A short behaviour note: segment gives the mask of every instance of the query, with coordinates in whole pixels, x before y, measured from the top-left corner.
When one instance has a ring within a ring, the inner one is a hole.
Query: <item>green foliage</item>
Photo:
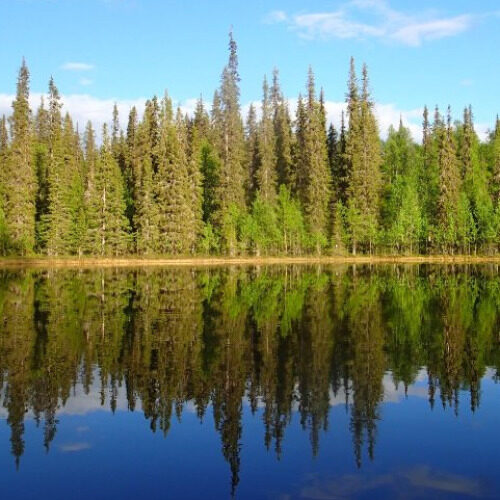
[[[280,250],[285,254],[297,255],[301,253],[305,247],[306,239],[306,233],[303,215],[299,202],[291,197],[289,189],[285,186],[281,184],[278,196],[277,217],[279,231],[281,235],[280,240]]]
[[[117,105],[113,107],[111,133],[96,137],[90,122],[81,137],[67,112],[63,118],[61,98],[52,78],[49,84],[48,106],[43,98],[33,117],[29,105],[29,73],[24,61],[20,69],[12,116],[0,118],[0,254],[26,255],[34,252],[52,255],[179,255],[204,254],[305,255],[330,251],[336,255],[386,253],[497,253],[500,249],[500,120],[487,141],[481,142],[475,132],[471,107],[464,109],[463,122],[452,122],[450,109],[445,121],[436,107],[432,124],[426,106],[423,115],[422,145],[416,143],[401,119],[398,129],[391,127],[384,143],[380,138],[365,65],[359,82],[353,59],[349,71],[346,116],[342,113],[339,128],[327,123],[324,90],[317,95],[313,71],[309,70],[305,97],[299,96],[294,123],[279,83],[278,71],[274,69],[271,86],[265,77],[260,111],[251,104],[244,128],[240,105],[240,82],[236,42],[230,33],[229,56],[209,112],[200,97],[192,117],[174,111],[171,99],[154,97],[146,102],[144,112],[131,108],[125,134],[120,128]]]
[[[242,241],[247,241],[251,251],[255,253],[257,256],[269,254],[276,250],[280,237],[277,221],[277,215],[274,203],[268,201],[261,196],[259,191],[252,205],[251,211],[244,219],[241,230],[241,237]]]
[[[35,221],[37,182],[36,175],[32,160],[31,143],[31,130],[29,100],[29,72],[24,59],[19,72],[15,99],[12,105],[13,112],[10,118],[10,129],[11,139],[8,156],[5,162],[3,180],[4,184],[3,195],[4,193],[3,205],[9,249],[11,253],[26,255],[33,252],[35,244]]]
[[[200,252],[205,255],[209,255],[218,251],[219,247],[219,240],[215,232],[213,227],[210,222],[208,222],[203,224],[203,226],[200,240],[199,245]]]
[[[95,172],[93,181],[89,187],[87,197],[87,228],[85,244],[86,253],[104,256],[114,256],[126,254],[130,246],[130,231],[129,224],[126,214],[126,208],[124,192],[124,184],[120,169],[112,153],[110,140],[108,136],[106,124],[103,128],[103,141],[95,167]]]
[[[362,85],[362,92],[359,96],[357,80],[353,60],[351,60],[351,68],[349,80],[348,107],[349,129],[347,134],[346,149],[349,165],[349,181],[347,193],[348,199],[348,215],[347,220],[351,227],[351,238],[352,250],[355,255],[360,245],[371,253],[377,237],[380,205],[381,175],[381,150],[377,124],[373,112],[373,103],[370,98],[368,78],[366,66],[363,66]]]

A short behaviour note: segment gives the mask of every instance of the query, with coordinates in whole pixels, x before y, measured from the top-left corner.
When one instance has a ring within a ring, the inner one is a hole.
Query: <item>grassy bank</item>
[[[441,255],[423,256],[367,256],[351,256],[345,257],[333,256],[275,257],[263,257],[245,256],[232,258],[228,257],[183,257],[171,258],[157,257],[153,258],[135,257],[97,258],[89,257],[81,258],[69,257],[65,258],[41,257],[8,257],[0,259],[0,269],[28,267],[39,268],[82,268],[105,267],[146,267],[159,266],[182,267],[188,266],[199,267],[236,265],[240,266],[265,265],[314,264],[413,264],[427,263],[438,264],[470,264],[491,263],[500,264],[500,255],[494,256]]]

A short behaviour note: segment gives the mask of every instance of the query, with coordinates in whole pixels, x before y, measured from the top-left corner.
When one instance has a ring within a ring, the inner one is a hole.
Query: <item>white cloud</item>
[[[119,113],[121,127],[125,130],[130,110],[135,105],[140,118],[143,112],[146,98],[129,99],[129,100],[102,99],[86,94],[71,94],[62,96],[63,112],[68,111],[72,117],[76,126],[78,122],[79,130],[83,131],[87,121],[91,120],[99,138],[103,124],[111,121],[113,107],[116,101]],[[421,141],[421,125],[423,108],[401,109],[394,103],[384,103],[376,102],[374,109],[381,136],[385,139],[390,125],[397,127],[401,117],[405,126],[409,128],[413,137],[417,141]],[[328,123],[333,123],[335,127],[340,128],[341,112],[345,109],[346,105],[344,101],[326,100],[325,105]],[[11,94],[0,94],[0,115],[10,115],[12,110],[12,102],[15,96]],[[193,116],[198,99],[192,98],[181,101],[174,101],[174,105],[180,107],[183,113]],[[481,140],[487,139],[490,128],[489,124],[476,123],[475,128]],[[251,103],[255,107],[258,119],[260,115],[260,101],[246,102],[242,107],[242,113],[245,120]],[[30,104],[34,114],[39,105],[42,94],[33,92],[30,96]],[[292,117],[294,117],[297,105],[297,98],[289,98],[289,106]]]
[[[461,33],[469,29],[473,23],[473,17],[470,15],[462,15],[446,19],[438,19],[425,22],[414,22],[404,26],[391,33],[391,38],[411,46],[419,46],[424,41],[438,39],[453,36]]]
[[[263,19],[264,24],[273,24],[283,22],[287,20],[287,15],[284,11],[280,10],[270,11]]]
[[[88,63],[80,62],[68,62],[62,65],[62,69],[70,71],[89,71],[93,69],[94,69],[94,65]]]
[[[301,37],[307,39],[359,39],[374,38],[401,43],[410,46],[418,46],[425,42],[442,38],[454,36],[464,32],[471,28],[474,22],[488,15],[476,16],[465,14],[449,17],[436,15],[435,11],[423,12],[408,14],[392,9],[385,0],[351,0],[341,5],[337,10],[327,12],[301,13],[290,15],[283,11],[272,11],[263,20],[267,23],[284,23]]]
[[[121,127],[125,130],[127,125],[128,116],[131,109],[134,105],[138,112],[139,118],[141,118],[144,110],[145,103],[147,99],[142,97],[135,99],[103,99],[92,96],[88,94],[63,94],[61,98],[63,105],[63,113],[69,112],[75,125],[78,124],[79,130],[82,131],[88,121],[91,121],[99,139],[103,124],[111,122],[113,106],[116,102],[118,109]],[[16,96],[12,94],[0,94],[0,117],[3,115],[9,116],[12,111],[12,102]],[[196,106],[197,99],[193,98],[182,101],[174,101],[174,107],[179,106],[182,112],[192,116]],[[47,107],[47,99],[45,95],[40,93],[32,93],[30,96],[30,106],[34,114],[39,106],[42,95],[44,96]]]
[[[381,36],[385,33],[381,28],[348,20],[342,11],[328,13],[321,13],[297,15],[293,17],[293,21],[292,28],[298,32],[301,37],[308,39],[312,39],[316,38],[327,39],[332,37],[339,38],[361,38],[367,36]]]
[[[80,131],[83,131],[87,121],[91,121],[98,134],[100,134],[103,124],[111,121],[113,107],[116,101],[119,113],[121,126],[125,129],[130,110],[134,105],[141,116],[147,98],[141,98],[126,100],[104,99],[99,98],[86,94],[63,94],[61,98],[63,105],[63,113],[69,111],[75,125],[78,124]],[[10,115],[12,111],[12,102],[15,97],[13,94],[0,94],[0,115]],[[46,105],[47,105],[47,99],[45,95],[40,93],[32,93],[30,96],[30,106],[34,114],[40,104],[41,97],[44,96]]]
[[[79,84],[83,86],[88,86],[93,84],[93,80],[86,78],[82,78],[79,80]]]

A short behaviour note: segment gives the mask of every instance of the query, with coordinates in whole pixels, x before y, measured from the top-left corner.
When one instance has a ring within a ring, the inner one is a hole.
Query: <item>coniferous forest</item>
[[[487,141],[481,142],[475,132],[471,106],[465,107],[461,121],[454,121],[449,110],[423,108],[423,143],[417,144],[403,124],[389,129],[387,139],[382,141],[376,121],[367,68],[363,66],[359,75],[351,58],[346,94],[347,106],[339,130],[327,124],[324,93],[317,88],[312,70],[308,73],[305,92],[299,96],[294,117],[280,87],[277,69],[269,82],[264,78],[260,113],[251,105],[247,117],[241,116],[237,46],[230,33],[228,60],[210,105],[200,99],[192,117],[175,108],[169,95],[148,100],[141,120],[137,109],[131,108],[126,129],[121,131],[116,105],[109,126],[104,126],[98,142],[90,121],[82,132],[63,109],[56,83],[51,78],[47,96],[35,111],[29,107],[29,70],[24,60],[19,72],[11,116],[0,119],[0,251],[1,255],[96,256],[142,255],[242,255],[455,254],[498,253],[500,242],[500,119]]]

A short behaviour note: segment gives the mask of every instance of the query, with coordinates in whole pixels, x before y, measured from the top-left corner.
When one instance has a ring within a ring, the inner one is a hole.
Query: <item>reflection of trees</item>
[[[330,362],[332,354],[333,344],[332,328],[330,312],[329,276],[318,272],[317,276],[312,275],[304,307],[304,316],[299,335],[298,378],[299,396],[299,408],[302,426],[309,429],[313,455],[317,454],[319,447],[319,432],[322,428],[326,430],[329,405],[329,384]]]
[[[222,443],[222,452],[230,467],[233,492],[239,480],[243,405],[246,398],[252,411],[262,415],[264,445],[282,456],[286,429],[295,410],[310,437],[313,455],[318,452],[321,429],[327,428],[331,395],[346,394],[356,461],[360,464],[364,445],[373,458],[385,370],[390,370],[395,384],[411,385],[422,367],[427,369],[431,405],[436,399],[458,411],[459,391],[467,389],[473,411],[480,404],[480,383],[487,366],[499,367],[500,286],[495,268],[394,267],[366,268],[280,268],[191,270],[181,269],[21,271],[0,273],[0,393],[11,430],[11,448],[17,462],[24,451],[24,417],[28,410],[42,427],[47,450],[57,430],[57,410],[70,396],[77,382],[88,392],[100,386],[102,403],[116,410],[118,390],[123,385],[130,411],[140,406],[152,429],[167,433],[174,415],[180,420],[185,402],[193,404],[200,419],[210,405]]]
[[[365,433],[369,456],[373,459],[376,430],[376,422],[379,418],[379,404],[383,397],[383,391],[382,380],[386,364],[384,358],[384,344],[380,297],[380,285],[377,277],[370,274],[367,278],[355,276],[352,281],[353,290],[347,303],[347,307],[349,318],[349,330],[352,347],[351,373],[353,397],[351,419],[351,427],[353,434],[355,456],[357,464],[361,466],[361,451]]]
[[[0,369],[2,376],[3,406],[7,409],[8,415],[7,422],[11,429],[11,451],[18,466],[19,460],[24,451],[24,423],[25,413],[28,409],[31,389],[31,382],[34,375],[31,371],[30,360],[31,347],[34,342],[34,281],[31,273],[27,271],[14,274],[7,272],[2,274],[2,281],[0,287],[1,312],[0,357]]]

